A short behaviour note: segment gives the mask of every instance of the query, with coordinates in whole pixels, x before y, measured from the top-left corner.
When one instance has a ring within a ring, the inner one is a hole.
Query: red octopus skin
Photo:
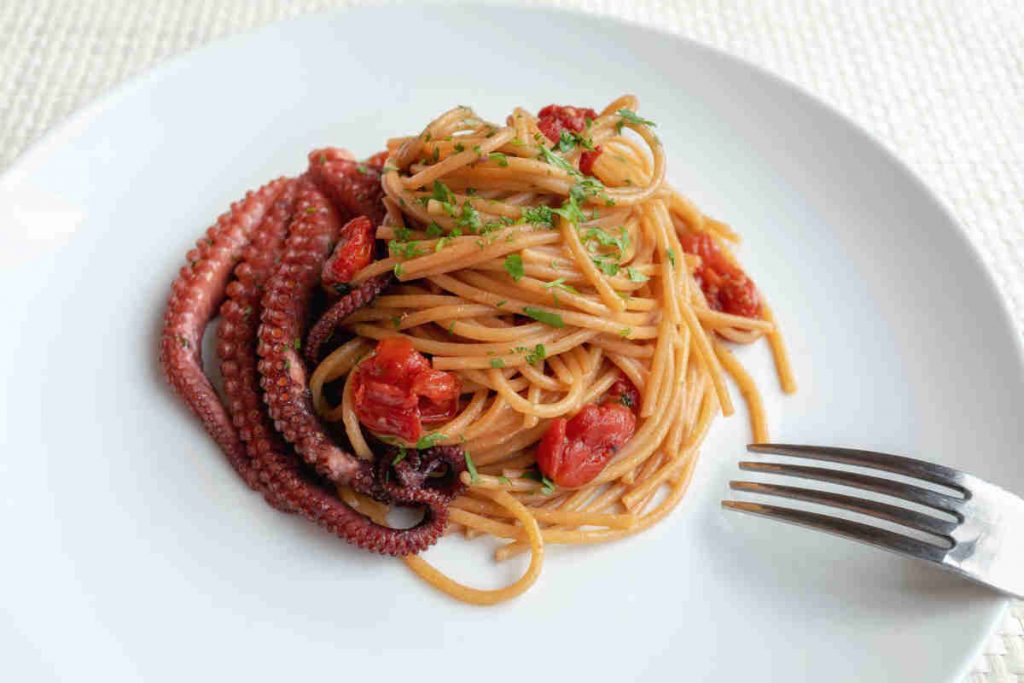
[[[381,184],[382,167],[372,163],[359,163],[353,160],[343,158],[341,152],[335,148],[326,148],[312,151],[309,155],[309,174],[321,189],[337,204],[351,212],[355,216],[363,215],[368,217],[375,226],[380,226],[385,216],[385,211],[382,201],[384,194]]]
[[[393,554],[406,548],[386,544],[387,534],[367,526],[367,520],[303,471],[300,460],[276,432],[263,406],[256,357],[256,348],[261,290],[283,250],[287,228],[296,208],[297,183],[291,183],[278,199],[256,232],[235,272],[236,279],[227,286],[227,299],[221,308],[222,321],[218,331],[218,347],[228,408],[240,436],[245,443],[268,499],[281,510],[298,513],[344,539],[355,539],[356,544],[374,551]],[[437,494],[419,495],[400,486],[402,481],[416,482],[421,489],[424,482],[406,469],[396,470],[394,483],[389,475],[384,475],[386,485],[375,486],[373,465],[361,462],[357,485],[360,489],[374,491],[379,498],[393,499],[396,495],[406,500],[419,499],[428,505]],[[446,504],[451,496],[439,502]]]
[[[434,543],[447,525],[448,503],[458,486],[459,454],[462,450],[442,447],[414,453],[394,466],[388,451],[373,464],[361,460],[337,446],[324,431],[315,414],[307,386],[307,372],[298,350],[322,264],[330,254],[332,243],[341,226],[337,212],[318,189],[307,185],[300,191],[296,214],[281,262],[265,288],[257,348],[264,399],[276,428],[320,474],[336,484],[343,484],[384,501],[426,506],[425,519],[410,529],[394,529],[380,526],[346,506],[336,508],[335,532],[359,547],[393,555],[414,554]],[[448,474],[432,487],[425,475],[442,463]],[[311,494],[307,487],[297,494]],[[396,481],[390,481],[391,471]]]
[[[226,454],[229,461],[251,488],[260,489],[259,483],[229,415],[202,369],[201,340],[206,327],[223,299],[227,282],[253,232],[288,181],[282,178],[271,182],[232,205],[231,209],[219,218],[187,256],[188,264],[182,268],[173,284],[165,315],[160,345],[160,364],[167,380],[177,394],[199,418],[206,430]]]
[[[276,259],[280,256],[288,229],[294,213],[299,182],[292,180],[286,185],[253,235],[234,273],[235,279],[226,286],[226,299],[220,309],[221,320],[217,332],[217,348],[227,408],[239,437],[246,445],[250,468],[259,479],[265,496],[271,504],[285,512],[294,511],[288,499],[269,485],[260,469],[260,459],[268,452],[286,448],[265,414],[256,367],[255,341],[259,323],[259,310],[262,285],[274,269]],[[291,453],[291,460],[296,463],[296,457]]]
[[[314,364],[320,360],[320,352],[323,344],[329,340],[340,323],[353,312],[367,305],[392,282],[393,278],[391,272],[369,278],[336,301],[319,317],[308,333],[305,343],[305,354],[309,363]]]

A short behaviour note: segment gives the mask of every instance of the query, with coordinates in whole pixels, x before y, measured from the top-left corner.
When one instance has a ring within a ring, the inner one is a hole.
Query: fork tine
[[[844,509],[897,523],[907,527],[941,536],[948,536],[959,524],[902,507],[841,494],[797,487],[745,481],[730,481],[730,488],[734,490],[805,501]]]
[[[961,511],[964,501],[958,498],[927,489],[882,478],[846,471],[796,465],[747,461],[742,461],[738,464],[741,470],[760,472],[814,480],[843,485],[884,494],[941,510],[953,514],[962,522],[963,517]]]
[[[721,504],[724,508],[756,515],[827,532],[916,558],[937,562],[941,562],[947,550],[923,541],[869,525],[802,510],[741,501],[723,500]]]
[[[915,478],[956,489],[966,494],[968,490],[963,486],[968,476],[955,469],[921,460],[889,454],[863,450],[843,448],[785,444],[749,444],[746,450],[756,453],[766,453],[833,462],[882,470]]]

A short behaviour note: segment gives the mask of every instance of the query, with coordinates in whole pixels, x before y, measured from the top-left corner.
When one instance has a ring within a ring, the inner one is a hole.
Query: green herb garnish
[[[565,324],[561,316],[555,313],[530,306],[526,306],[521,310],[524,315],[540,322],[556,328],[564,328]]]
[[[490,160],[496,161],[499,167],[508,167],[509,165],[508,157],[504,153],[493,152],[488,155]]]
[[[504,368],[506,365],[503,359],[499,358],[494,358],[489,361],[491,368],[498,369]]]
[[[427,449],[433,447],[437,441],[445,439],[445,435],[441,433],[432,433],[420,437],[416,443],[415,448],[419,450]]]
[[[504,260],[504,267],[514,281],[518,282],[524,275],[524,268],[522,258],[520,254],[508,254]]]
[[[636,268],[632,267],[627,267],[626,270],[629,280],[633,282],[644,282],[649,280],[649,277],[639,272]]]
[[[473,483],[477,482],[479,478],[477,470],[471,456],[470,451],[464,449],[464,457],[467,469],[470,475],[471,481]]]

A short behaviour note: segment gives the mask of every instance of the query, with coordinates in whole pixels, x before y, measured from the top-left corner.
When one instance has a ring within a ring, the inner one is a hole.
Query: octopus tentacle
[[[263,284],[272,272],[283,249],[284,243],[295,209],[299,181],[292,180],[286,185],[253,235],[234,273],[235,279],[226,286],[226,299],[221,307],[221,320],[217,333],[217,347],[227,408],[240,439],[245,443],[248,457],[243,476],[246,481],[258,482],[268,501],[282,511],[291,512],[293,508],[287,497],[270,485],[265,474],[260,472],[260,460],[269,452],[277,453],[286,448],[264,412],[256,364],[255,343],[259,322],[259,310]],[[289,455],[293,463],[298,463],[293,453]]]
[[[226,284],[252,234],[275,199],[288,182],[282,178],[271,182],[232,205],[230,211],[221,216],[187,256],[189,263],[183,267],[173,285],[166,311],[160,345],[160,363],[166,378],[175,391],[199,418],[206,430],[220,446],[233,466],[253,488],[259,486],[248,465],[245,449],[228,414],[202,369],[201,344],[203,332],[224,296]]]
[[[382,482],[381,469],[393,465],[395,459],[389,451],[379,454],[372,463],[357,458],[334,443],[323,429],[315,413],[307,386],[307,371],[299,352],[300,340],[321,269],[341,226],[338,215],[326,197],[315,187],[305,186],[300,192],[297,211],[280,265],[266,285],[257,348],[264,399],[276,427],[306,461],[329,480],[386,501],[426,507],[423,521],[407,530],[381,526],[347,506],[332,506],[329,514],[319,514],[315,520],[361,548],[393,555],[414,554],[434,543],[446,527],[451,494],[458,486],[458,465],[451,466],[443,479],[449,480],[447,487],[428,485],[425,478],[436,467],[431,464],[439,455],[453,461],[456,457],[443,448],[415,453],[413,461],[403,467],[401,462],[396,464],[405,479],[394,484]],[[305,486],[289,493],[299,506],[315,504],[316,491]],[[417,480],[414,471],[422,471],[424,476]]]
[[[385,211],[382,201],[384,193],[381,181],[382,167],[372,163],[359,163],[343,156],[344,151],[336,148],[326,148],[312,151],[309,156],[309,175],[324,192],[337,204],[354,214],[367,216],[376,227],[383,222]]]
[[[389,273],[370,278],[365,281],[333,303],[319,318],[311,328],[306,338],[305,345],[306,359],[312,364],[318,362],[323,344],[329,340],[342,320],[358,309],[370,304],[392,281],[392,277]]]

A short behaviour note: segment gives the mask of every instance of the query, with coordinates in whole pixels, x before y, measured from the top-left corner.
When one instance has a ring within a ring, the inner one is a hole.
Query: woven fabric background
[[[1024,328],[1024,6],[1017,0],[629,0],[538,0],[522,4],[573,8],[666,29],[738,55],[806,88],[862,125],[907,162],[952,207],[997,280],[1021,332]],[[167,58],[222,36],[301,14],[367,2],[345,0],[0,0],[0,171],[12,163],[26,146],[83,104],[128,77]],[[1016,603],[969,678],[972,683],[1024,683],[1024,603]]]

